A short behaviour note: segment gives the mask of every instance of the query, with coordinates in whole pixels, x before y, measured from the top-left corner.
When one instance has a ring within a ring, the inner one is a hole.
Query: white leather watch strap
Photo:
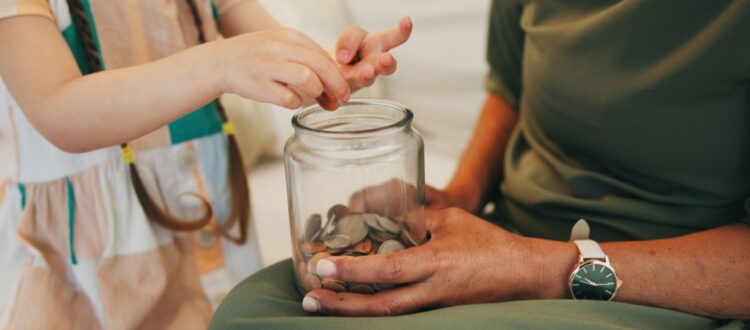
[[[589,239],[583,240],[575,240],[574,243],[576,244],[583,259],[606,259],[607,257],[597,242]]]
[[[590,229],[588,223],[584,219],[580,219],[573,227],[571,231],[570,241],[574,242],[576,244],[583,259],[595,258],[596,259],[606,259],[606,256],[598,243],[587,238],[589,238]]]

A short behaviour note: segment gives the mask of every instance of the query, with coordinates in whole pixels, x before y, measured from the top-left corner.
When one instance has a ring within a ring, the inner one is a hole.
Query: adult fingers
[[[288,60],[294,62],[304,65],[312,69],[323,84],[325,90],[332,92],[338,98],[345,101],[349,99],[350,93],[350,89],[348,84],[338,67],[329,56],[310,51],[307,48],[299,46],[290,46],[289,51],[285,55]]]
[[[439,263],[433,250],[427,244],[393,253],[358,257],[331,257],[318,261],[315,272],[322,277],[331,277],[342,281],[368,283],[408,283],[421,281],[430,277],[437,271]]]
[[[276,63],[268,65],[269,74],[272,79],[290,86],[300,91],[312,99],[319,97],[323,93],[324,88],[322,83],[314,71],[308,67],[297,63],[289,62],[284,63]]]
[[[368,32],[356,25],[348,25],[341,33],[337,41],[335,50],[336,52],[336,58],[338,62],[345,65],[350,64],[355,57],[363,41]]]
[[[344,292],[338,293],[328,290],[320,289],[309,292],[302,301],[303,309],[309,312],[331,315],[352,316],[389,316],[410,313],[434,304],[438,298],[429,288],[427,284],[422,283],[379,292],[373,295],[360,294]]]

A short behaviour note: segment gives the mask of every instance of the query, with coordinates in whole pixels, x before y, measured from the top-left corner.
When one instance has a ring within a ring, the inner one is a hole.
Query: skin
[[[580,255],[573,243],[524,237],[510,233],[469,213],[464,209],[475,209],[472,201],[484,201],[489,190],[481,180],[493,181],[490,187],[497,187],[500,157],[489,155],[469,155],[473,152],[503,152],[507,144],[509,133],[517,119],[511,108],[495,95],[488,98],[473,139],[449,188],[442,192],[433,188],[425,192],[432,194],[425,216],[426,226],[432,236],[431,240],[420,246],[390,254],[360,257],[329,257],[318,262],[316,271],[325,278],[364,283],[400,283],[409,285],[371,295],[338,293],[323,289],[308,292],[302,306],[308,311],[331,315],[362,315],[379,316],[403,314],[425,309],[463,304],[535,299],[568,299],[567,280]],[[614,300],[682,311],[717,318],[750,319],[750,306],[747,302],[750,286],[750,225],[735,224],[668,239],[617,242],[601,244],[619,278],[624,282]],[[488,118],[509,122],[491,124],[483,123]],[[472,196],[460,197],[451,194],[459,190]],[[463,208],[437,209],[452,203]]]
[[[303,105],[303,99],[316,99],[325,89],[341,100],[348,100],[353,90],[370,85],[377,75],[393,73],[396,63],[388,51],[408,40],[412,26],[409,18],[405,17],[396,28],[374,33],[358,33],[350,28],[343,31],[335,51],[361,52],[362,60],[356,63],[337,61],[311,39],[298,31],[280,27],[255,1],[249,1],[227,12],[218,25],[227,39],[206,43],[149,63],[82,76],[70,51],[53,21],[41,16],[20,16],[0,20],[0,70],[3,80],[33,126],[48,140],[62,150],[75,153],[84,152],[115,145],[140,137],[185,115],[225,93],[233,93],[249,99],[293,109]]]

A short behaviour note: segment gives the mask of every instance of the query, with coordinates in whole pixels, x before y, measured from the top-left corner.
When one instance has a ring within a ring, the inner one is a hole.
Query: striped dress
[[[130,143],[135,152],[139,172],[152,198],[164,209],[180,217],[194,219],[202,215],[201,203],[192,194],[197,193],[211,202],[214,215],[211,224],[195,232],[176,233],[147,220],[136,196],[118,146],[77,154],[66,153],[48,142],[29,122],[4,85],[0,80],[0,134],[13,140],[14,158],[8,160],[16,163],[16,173],[0,185],[0,329],[43,329],[96,328],[119,329],[206,328],[215,307],[234,284],[261,267],[257,244],[251,232],[247,244],[237,245],[217,235],[215,227],[228,219],[231,203],[227,179],[227,142],[215,104],[211,103],[180,119]],[[83,0],[83,4],[95,31],[94,35],[106,70],[151,62],[194,45],[199,41],[189,6],[184,0]],[[21,15],[39,15],[53,20],[71,49],[82,71],[86,73],[85,55],[64,0],[0,0],[0,19]],[[243,0],[199,0],[197,4],[207,40],[215,40],[218,36],[214,19]]]

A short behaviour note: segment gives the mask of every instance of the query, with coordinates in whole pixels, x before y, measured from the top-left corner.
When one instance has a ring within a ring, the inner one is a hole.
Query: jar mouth
[[[405,106],[399,103],[380,99],[362,98],[355,98],[343,104],[335,111],[326,110],[316,104],[307,107],[293,116],[292,124],[296,131],[315,135],[342,138],[348,137],[357,138],[385,134],[391,131],[395,131],[409,125],[413,118],[413,113]]]

